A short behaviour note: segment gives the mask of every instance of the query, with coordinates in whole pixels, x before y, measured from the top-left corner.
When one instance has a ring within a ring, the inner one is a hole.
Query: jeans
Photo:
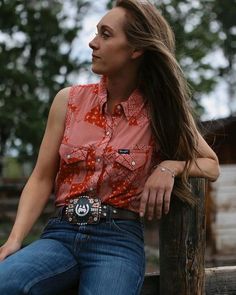
[[[124,220],[112,219],[108,217],[97,224],[83,225],[73,225],[63,220],[59,217],[50,218],[48,223],[41,234],[40,239],[25,247],[8,257],[0,263],[0,295],[18,295],[22,294],[53,295],[60,294],[72,286],[78,285],[78,295],[136,295],[140,294],[145,274],[145,258],[143,232],[143,222],[138,220]],[[65,292],[66,295],[71,295]]]

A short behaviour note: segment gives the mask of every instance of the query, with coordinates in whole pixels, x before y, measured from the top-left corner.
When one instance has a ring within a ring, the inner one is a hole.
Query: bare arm
[[[144,216],[147,210],[148,219],[153,219],[154,213],[159,220],[161,217],[163,208],[166,215],[168,213],[170,204],[171,194],[174,184],[174,179],[172,175],[171,171],[174,171],[176,176],[180,176],[183,172],[185,168],[185,161],[180,161],[166,160],[160,163],[161,166],[167,168],[166,170],[162,171],[161,167],[157,167],[149,177],[146,182],[141,196],[140,205],[140,215]],[[189,175],[197,177],[205,177],[212,181],[214,181],[218,178],[219,174],[219,166],[218,159],[216,155],[203,138],[198,131],[197,133],[198,139],[198,144],[197,149],[198,153],[196,163],[192,163],[190,167]]]
[[[199,132],[198,134],[198,156],[196,160],[196,163],[193,163],[190,167],[190,176],[199,177],[203,177],[207,178],[211,181],[215,181],[218,178],[219,174],[219,164],[218,159],[215,153],[209,146],[200,134]],[[168,161],[164,161],[160,164],[162,165],[176,172],[176,176],[180,176],[183,172],[184,171],[185,161],[172,161],[166,160]]]
[[[51,194],[59,163],[59,156],[58,151],[63,136],[68,97],[70,88],[64,88],[56,95],[51,107],[45,132],[40,148],[38,158],[35,167],[22,192],[19,203],[16,219],[14,225],[7,241],[0,249],[0,260],[4,259],[5,257],[14,252],[20,247],[23,240],[29,232],[44,208]],[[8,245],[15,245],[16,247],[9,250],[12,246]]]

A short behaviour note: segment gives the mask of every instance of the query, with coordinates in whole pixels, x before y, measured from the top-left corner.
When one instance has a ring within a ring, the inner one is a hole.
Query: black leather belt
[[[114,207],[108,204],[101,203],[101,199],[100,198],[83,195],[84,196],[79,196],[70,200],[69,199],[69,204],[59,209],[59,213],[61,216],[62,220],[65,220],[73,224],[83,225],[88,224],[97,224],[100,220],[108,217],[118,219],[127,219],[136,220],[140,219],[139,214],[129,210]]]

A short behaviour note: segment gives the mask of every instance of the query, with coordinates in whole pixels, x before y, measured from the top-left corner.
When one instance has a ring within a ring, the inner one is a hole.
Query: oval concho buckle
[[[80,197],[69,200],[69,203],[66,208],[65,213],[67,217],[69,222],[73,224],[83,225],[90,224],[94,224],[99,222],[101,213],[101,200],[98,198],[93,198],[85,195]]]

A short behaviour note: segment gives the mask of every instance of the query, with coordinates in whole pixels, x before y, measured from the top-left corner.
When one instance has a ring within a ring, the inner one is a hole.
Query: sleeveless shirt
[[[59,150],[60,160],[60,164],[55,183],[55,206],[67,205],[69,199],[79,195],[89,195],[93,197],[97,196],[105,203],[116,207],[125,208],[135,212],[139,212],[140,197],[145,183],[153,168],[159,161],[159,151],[154,149],[154,141],[151,130],[149,114],[141,92],[138,88],[134,90],[128,99],[117,104],[112,114],[107,111],[107,103],[106,77],[103,75],[99,83],[72,86],[70,90],[67,109],[64,135]]]

